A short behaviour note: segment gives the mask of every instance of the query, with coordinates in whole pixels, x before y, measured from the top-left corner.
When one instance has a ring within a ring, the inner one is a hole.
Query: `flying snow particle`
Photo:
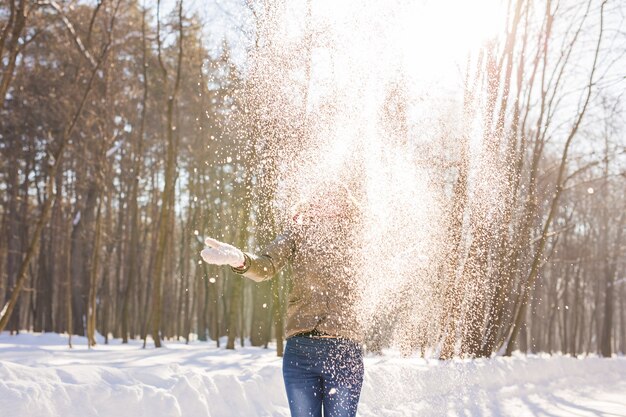
[[[410,346],[436,346],[441,340],[441,325],[455,311],[455,303],[467,304],[484,296],[482,286],[457,294],[465,289],[464,284],[452,289],[455,294],[440,290],[456,280],[439,273],[449,257],[448,197],[443,179],[449,176],[449,164],[454,164],[456,156],[446,157],[439,151],[447,147],[442,138],[468,137],[472,150],[472,192],[471,211],[480,214],[479,219],[497,215],[501,177],[498,166],[478,152],[482,135],[480,123],[470,130],[457,118],[457,104],[446,87],[453,57],[440,58],[433,47],[415,53],[415,44],[401,42],[407,37],[405,29],[415,27],[413,6],[391,7],[383,1],[378,8],[346,8],[345,19],[350,25],[334,26],[342,11],[333,9],[327,16],[321,7],[312,22],[323,22],[338,34],[337,40],[332,35],[315,48],[325,51],[323,58],[302,53],[303,48],[292,47],[300,41],[284,36],[284,27],[289,23],[280,16],[292,15],[276,13],[265,34],[267,48],[262,48],[251,68],[252,78],[260,81],[237,101],[244,103],[243,110],[259,109],[262,140],[246,145],[263,152],[258,172],[271,178],[255,185],[276,200],[271,205],[277,224],[309,231],[309,224],[325,215],[330,218],[344,213],[329,198],[318,198],[319,190],[332,192],[340,184],[347,189],[357,214],[354,224],[346,226],[348,239],[327,238],[322,230],[315,249],[321,253],[331,253],[329,263],[340,268],[336,290],[345,284],[339,278],[354,277],[348,284],[355,287],[354,309],[363,328],[371,328],[379,339]],[[311,70],[310,94],[304,94],[306,118],[302,119],[302,93],[284,86],[298,85],[302,74]],[[403,56],[429,56],[429,64],[415,67],[425,72],[415,72],[412,63],[406,67]],[[384,35],[372,39],[367,27],[382,25],[388,29]],[[328,295],[328,289],[311,286],[309,291]],[[288,55],[293,65],[285,66],[283,60]],[[318,210],[315,218],[306,212]],[[226,194],[229,188],[219,187]],[[322,222],[315,221],[316,230]],[[332,257],[342,257],[342,263]]]

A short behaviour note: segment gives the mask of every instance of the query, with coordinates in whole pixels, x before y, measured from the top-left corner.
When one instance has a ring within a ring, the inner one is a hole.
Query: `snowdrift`
[[[289,416],[281,372],[281,360],[275,356],[275,350],[247,347],[231,351],[215,348],[213,343],[194,342],[189,345],[171,341],[162,349],[143,349],[138,341],[123,346],[119,340],[87,350],[85,338],[73,337],[74,349],[68,349],[66,335],[24,333],[14,337],[5,333],[0,336],[0,416],[15,417],[88,417],[93,416],[172,417]],[[403,358],[392,351],[382,356],[366,356],[366,375],[358,415],[362,417],[403,416],[626,416],[626,357],[606,359],[594,357],[579,359],[563,356],[518,356],[507,358],[442,362],[417,358]]]

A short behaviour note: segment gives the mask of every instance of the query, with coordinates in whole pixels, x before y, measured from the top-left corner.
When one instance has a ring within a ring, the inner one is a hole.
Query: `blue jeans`
[[[355,417],[363,381],[364,371],[362,348],[358,343],[346,339],[334,338],[316,338],[295,336],[287,339],[283,360],[283,376],[292,417],[322,417],[322,408],[324,417]]]

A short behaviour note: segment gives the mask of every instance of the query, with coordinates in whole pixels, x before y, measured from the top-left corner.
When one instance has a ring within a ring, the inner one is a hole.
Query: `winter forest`
[[[254,254],[275,238],[293,217],[300,201],[315,198],[315,189],[346,183],[362,209],[357,240],[333,243],[353,248],[358,259],[349,275],[361,289],[356,303],[368,355],[382,355],[391,348],[404,356],[447,361],[539,354],[619,358],[626,347],[626,3],[613,0],[522,0],[353,2],[261,0],[7,0],[0,3],[0,327],[5,344],[24,333],[50,332],[66,336],[67,347],[97,350],[116,340],[149,349],[189,344],[231,350],[270,348],[272,356],[283,356],[292,272],[289,266],[271,280],[257,283],[201,259],[205,237],[213,237]],[[363,415],[386,415],[364,401]]]
[[[306,41],[297,52],[284,50],[258,53],[274,65],[269,69],[242,68],[232,57],[228,42],[207,41],[203,31],[208,24],[195,9],[180,3],[163,15],[163,5],[133,1],[45,2],[12,0],[2,6],[2,89],[0,298],[4,301],[0,329],[14,331],[24,329],[87,335],[93,344],[95,332],[125,339],[151,336],[157,345],[168,339],[218,340],[226,334],[230,350],[246,337],[256,347],[281,339],[288,271],[271,282],[255,284],[198,261],[204,234],[254,249],[273,237],[271,181],[276,180],[272,143],[307,141],[306,104],[282,103],[289,115],[258,107],[275,105],[283,97],[264,97],[276,83],[288,81],[300,64],[280,65],[286,55],[307,68],[316,41],[310,9],[302,16]],[[432,268],[441,294],[430,295],[443,305],[432,338],[423,341],[408,330],[401,341],[406,349],[441,347],[440,356],[488,356],[497,350],[609,355],[626,349],[625,213],[624,60],[623,5],[618,2],[582,2],[575,4],[519,1],[507,3],[505,34],[486,41],[464,69],[463,111],[466,118],[484,117],[483,146],[501,179],[497,212],[486,210],[472,182],[487,181],[473,164],[467,131],[430,127],[437,137],[407,146],[436,148],[422,151],[437,158],[413,163],[444,188],[445,241],[449,251]],[[407,114],[412,98],[397,84],[389,84],[382,111],[395,113],[386,122],[396,141],[408,141],[422,127]],[[261,38],[268,30],[255,4],[249,4],[253,27],[240,29]],[[392,343],[392,322],[370,330],[379,347]],[[301,101],[312,83],[301,80],[290,88]],[[411,311],[411,305],[396,306],[402,290],[383,302],[391,308]],[[264,79],[262,71],[275,72],[274,79]]]

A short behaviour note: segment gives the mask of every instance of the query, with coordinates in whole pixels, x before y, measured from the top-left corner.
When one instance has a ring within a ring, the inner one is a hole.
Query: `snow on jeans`
[[[322,338],[294,336],[287,340],[283,361],[283,376],[292,417],[322,417],[322,408],[324,417],[354,417],[356,413],[364,376],[363,355],[361,346],[357,343],[347,339],[337,338]]]

